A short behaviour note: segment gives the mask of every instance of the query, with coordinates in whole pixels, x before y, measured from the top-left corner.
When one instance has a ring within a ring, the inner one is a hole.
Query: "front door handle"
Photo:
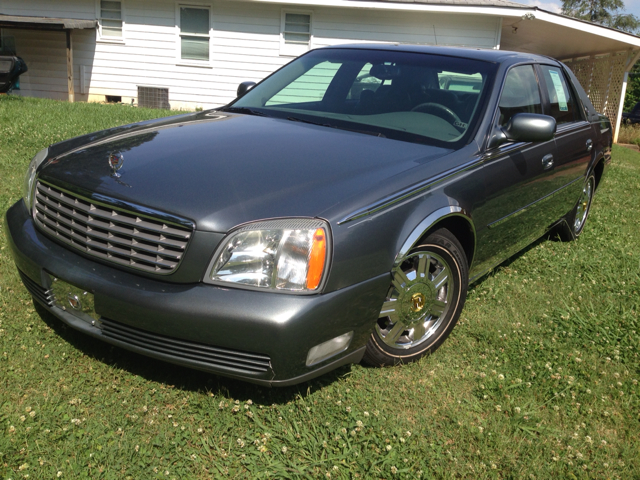
[[[593,146],[593,141],[590,139],[589,138],[586,142],[586,147],[588,152],[590,152],[592,150]]]
[[[542,162],[543,170],[547,170],[552,168],[554,165],[554,159],[552,154],[547,154],[542,158]]]

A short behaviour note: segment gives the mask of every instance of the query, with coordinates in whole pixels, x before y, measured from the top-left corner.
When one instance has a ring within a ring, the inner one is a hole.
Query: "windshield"
[[[474,131],[495,70],[495,65],[488,62],[439,55],[363,49],[321,49],[309,53],[293,61],[263,81],[227,108],[231,111],[271,116],[413,142],[433,144],[450,148],[458,148],[466,144]]]

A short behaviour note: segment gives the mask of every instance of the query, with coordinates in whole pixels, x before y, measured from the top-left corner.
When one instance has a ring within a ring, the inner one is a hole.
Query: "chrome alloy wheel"
[[[576,234],[579,234],[584,226],[589,210],[595,186],[595,180],[593,176],[590,176],[583,188],[583,190],[577,205],[575,214],[573,227]]]
[[[422,343],[433,335],[446,317],[451,305],[454,290],[450,267],[442,257],[432,252],[417,252],[407,256],[392,272],[392,283],[385,302],[382,307],[375,330],[378,337],[388,346],[397,349],[410,349]]]

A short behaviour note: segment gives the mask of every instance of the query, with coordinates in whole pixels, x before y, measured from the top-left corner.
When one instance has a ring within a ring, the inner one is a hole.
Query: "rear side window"
[[[540,66],[549,98],[551,110],[550,115],[554,117],[558,125],[575,121],[580,120],[573,93],[567,83],[566,79],[561,68],[544,65]]]
[[[542,114],[542,107],[540,93],[536,76],[532,65],[524,65],[512,68],[507,75],[499,104],[500,116],[499,122],[501,126],[505,126],[514,114],[521,113],[529,113]]]

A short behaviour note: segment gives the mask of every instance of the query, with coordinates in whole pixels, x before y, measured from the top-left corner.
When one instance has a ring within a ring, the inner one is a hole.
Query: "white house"
[[[620,117],[620,102],[626,82],[626,74],[640,52],[640,41],[638,37],[505,0],[250,0],[4,0],[0,5],[0,48],[13,50],[26,61],[29,71],[20,78],[21,95],[85,101],[115,101],[181,109],[207,108],[224,104],[233,99],[239,83],[246,80],[259,80],[308,49],[334,44],[364,42],[390,42],[464,46],[525,51],[548,55],[568,61],[597,107],[615,120]]]

